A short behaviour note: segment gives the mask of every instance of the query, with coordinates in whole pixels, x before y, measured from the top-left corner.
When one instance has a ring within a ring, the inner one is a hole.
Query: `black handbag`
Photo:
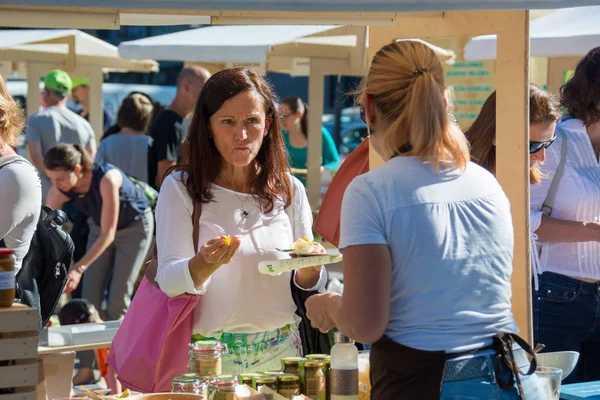
[[[316,291],[306,291],[297,287],[294,282],[294,274],[292,274],[290,284],[292,297],[297,308],[296,313],[301,319],[300,323],[298,327],[300,336],[302,343],[303,355],[314,354],[329,354],[333,345],[333,341],[330,333],[323,333],[311,326],[310,319],[307,317],[305,303],[309,297],[320,293]],[[327,277],[327,271],[324,266],[324,272]]]

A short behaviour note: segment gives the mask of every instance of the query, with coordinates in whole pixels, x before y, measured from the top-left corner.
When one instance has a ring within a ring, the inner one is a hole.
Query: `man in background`
[[[96,139],[91,125],[83,118],[67,108],[68,96],[72,88],[72,81],[69,75],[61,70],[53,70],[47,74],[44,80],[43,100],[48,108],[30,116],[27,121],[25,134],[29,159],[39,172],[42,184],[42,199],[44,200],[51,186],[51,182],[47,177],[43,162],[44,156],[49,149],[59,143],[78,144],[85,148],[89,152],[91,157],[95,158],[96,148]]]
[[[77,113],[87,121],[89,122],[90,102],[90,79],[82,77],[73,77],[72,80],[73,83],[71,96],[74,103],[83,107]],[[103,133],[106,132],[111,125],[112,121],[108,113],[103,109]]]
[[[188,66],[181,71],[177,79],[177,89],[175,97],[169,107],[161,111],[150,126],[148,134],[152,137],[152,142],[149,148],[148,159],[148,183],[158,189],[167,170],[178,162],[183,141],[187,133],[185,121],[193,111],[202,88],[210,77],[210,73],[204,68],[197,66]]]

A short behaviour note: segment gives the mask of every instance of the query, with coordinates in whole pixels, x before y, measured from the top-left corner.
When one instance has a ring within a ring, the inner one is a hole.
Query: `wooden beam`
[[[120,29],[118,12],[91,12],[84,10],[79,12],[75,11],[39,10],[23,8],[0,6],[0,26],[7,27],[50,28],[75,29],[99,29],[116,30]]]
[[[286,44],[273,46],[269,54],[273,56],[279,56],[300,58],[305,57],[336,58],[349,59],[351,55],[357,49],[354,47],[346,46],[324,45],[320,45],[301,43],[290,43]]]
[[[40,80],[46,73],[50,71],[45,65],[36,63],[27,63],[27,80],[28,84],[27,95],[27,116],[33,115],[39,111],[40,103],[40,93],[39,84]]]
[[[320,183],[322,159],[322,118],[324,103],[324,72],[326,61],[318,59],[312,59],[310,63],[310,69],[308,98],[310,108],[308,130],[308,143],[307,166],[308,173],[307,180],[307,193],[310,205],[313,210],[318,210],[320,206]]]
[[[98,68],[91,68],[89,73],[90,83],[90,103],[89,120],[97,139],[98,143],[104,134],[103,107],[103,95],[102,91],[103,77],[103,73],[101,68],[97,67]]]
[[[515,11],[510,13],[510,20],[506,22],[506,27],[498,32],[496,69],[497,89],[496,138],[497,160],[496,165],[497,177],[510,201],[514,232],[514,250],[512,284],[512,299],[513,311],[522,336],[533,344],[533,336],[531,306],[531,287],[529,209],[529,89],[529,11]]]

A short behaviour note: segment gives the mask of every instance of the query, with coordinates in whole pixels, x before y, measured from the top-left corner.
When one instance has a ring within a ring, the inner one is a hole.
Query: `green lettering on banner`
[[[467,75],[467,71],[448,71],[446,75],[448,77],[463,77]]]
[[[490,71],[488,70],[481,70],[479,71],[469,71],[468,74],[469,76],[473,76],[486,77],[490,75]]]

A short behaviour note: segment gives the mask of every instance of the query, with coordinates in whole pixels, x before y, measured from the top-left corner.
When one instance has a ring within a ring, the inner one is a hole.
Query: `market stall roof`
[[[257,63],[266,62],[268,53],[273,46],[282,44],[295,42],[304,37],[334,29],[336,26],[296,26],[292,27],[280,25],[264,26],[239,26],[214,26],[189,30],[131,41],[123,42],[119,45],[119,52],[121,56],[134,59],[151,58],[163,60],[199,62],[220,62]],[[351,43],[345,43],[342,38],[333,44],[355,46],[357,42]]]
[[[358,36],[364,33],[364,27],[349,27],[341,28],[334,26],[296,26],[292,27],[279,25],[258,26],[254,25],[235,25],[231,26],[213,26],[195,29],[126,42],[119,44],[119,52],[121,56],[134,59],[147,58],[162,60],[215,63],[260,63],[267,62],[271,53],[277,57],[314,56],[324,58],[340,55],[349,57],[358,44]],[[453,60],[455,56],[454,52],[427,43],[444,61]],[[285,46],[293,45],[290,51],[285,52]],[[309,51],[301,51],[304,47]]]
[[[520,9],[533,9],[574,7],[600,3],[596,1],[584,0],[374,0],[370,1],[358,0],[297,0],[293,1],[283,0],[258,1],[254,0],[204,0],[200,1],[186,0],[146,0],[135,2],[128,0],[86,0],[85,7],[101,10],[113,9],[130,10],[171,10],[180,12],[198,10],[222,10],[233,11],[237,10],[260,11],[323,12],[361,12],[365,13],[380,12],[435,11],[469,10]],[[3,4],[16,6],[45,7],[49,9],[66,8],[80,8],[81,4],[74,5],[73,0],[5,0]]]
[[[73,71],[82,66],[89,67],[93,66],[100,67],[105,71],[125,71],[148,72],[158,70],[158,64],[151,60],[130,60],[120,57],[117,47],[78,30],[0,30],[0,60],[20,62],[37,62],[65,64],[65,69]]]
[[[592,6],[588,7],[572,8],[560,10],[541,18],[531,21],[530,28],[530,57],[553,57],[580,56],[585,54],[591,49],[600,45],[600,25],[598,21],[600,17],[600,6]],[[486,35],[473,38],[465,47],[465,58],[472,60],[490,60],[496,58],[497,39],[495,35]]]

